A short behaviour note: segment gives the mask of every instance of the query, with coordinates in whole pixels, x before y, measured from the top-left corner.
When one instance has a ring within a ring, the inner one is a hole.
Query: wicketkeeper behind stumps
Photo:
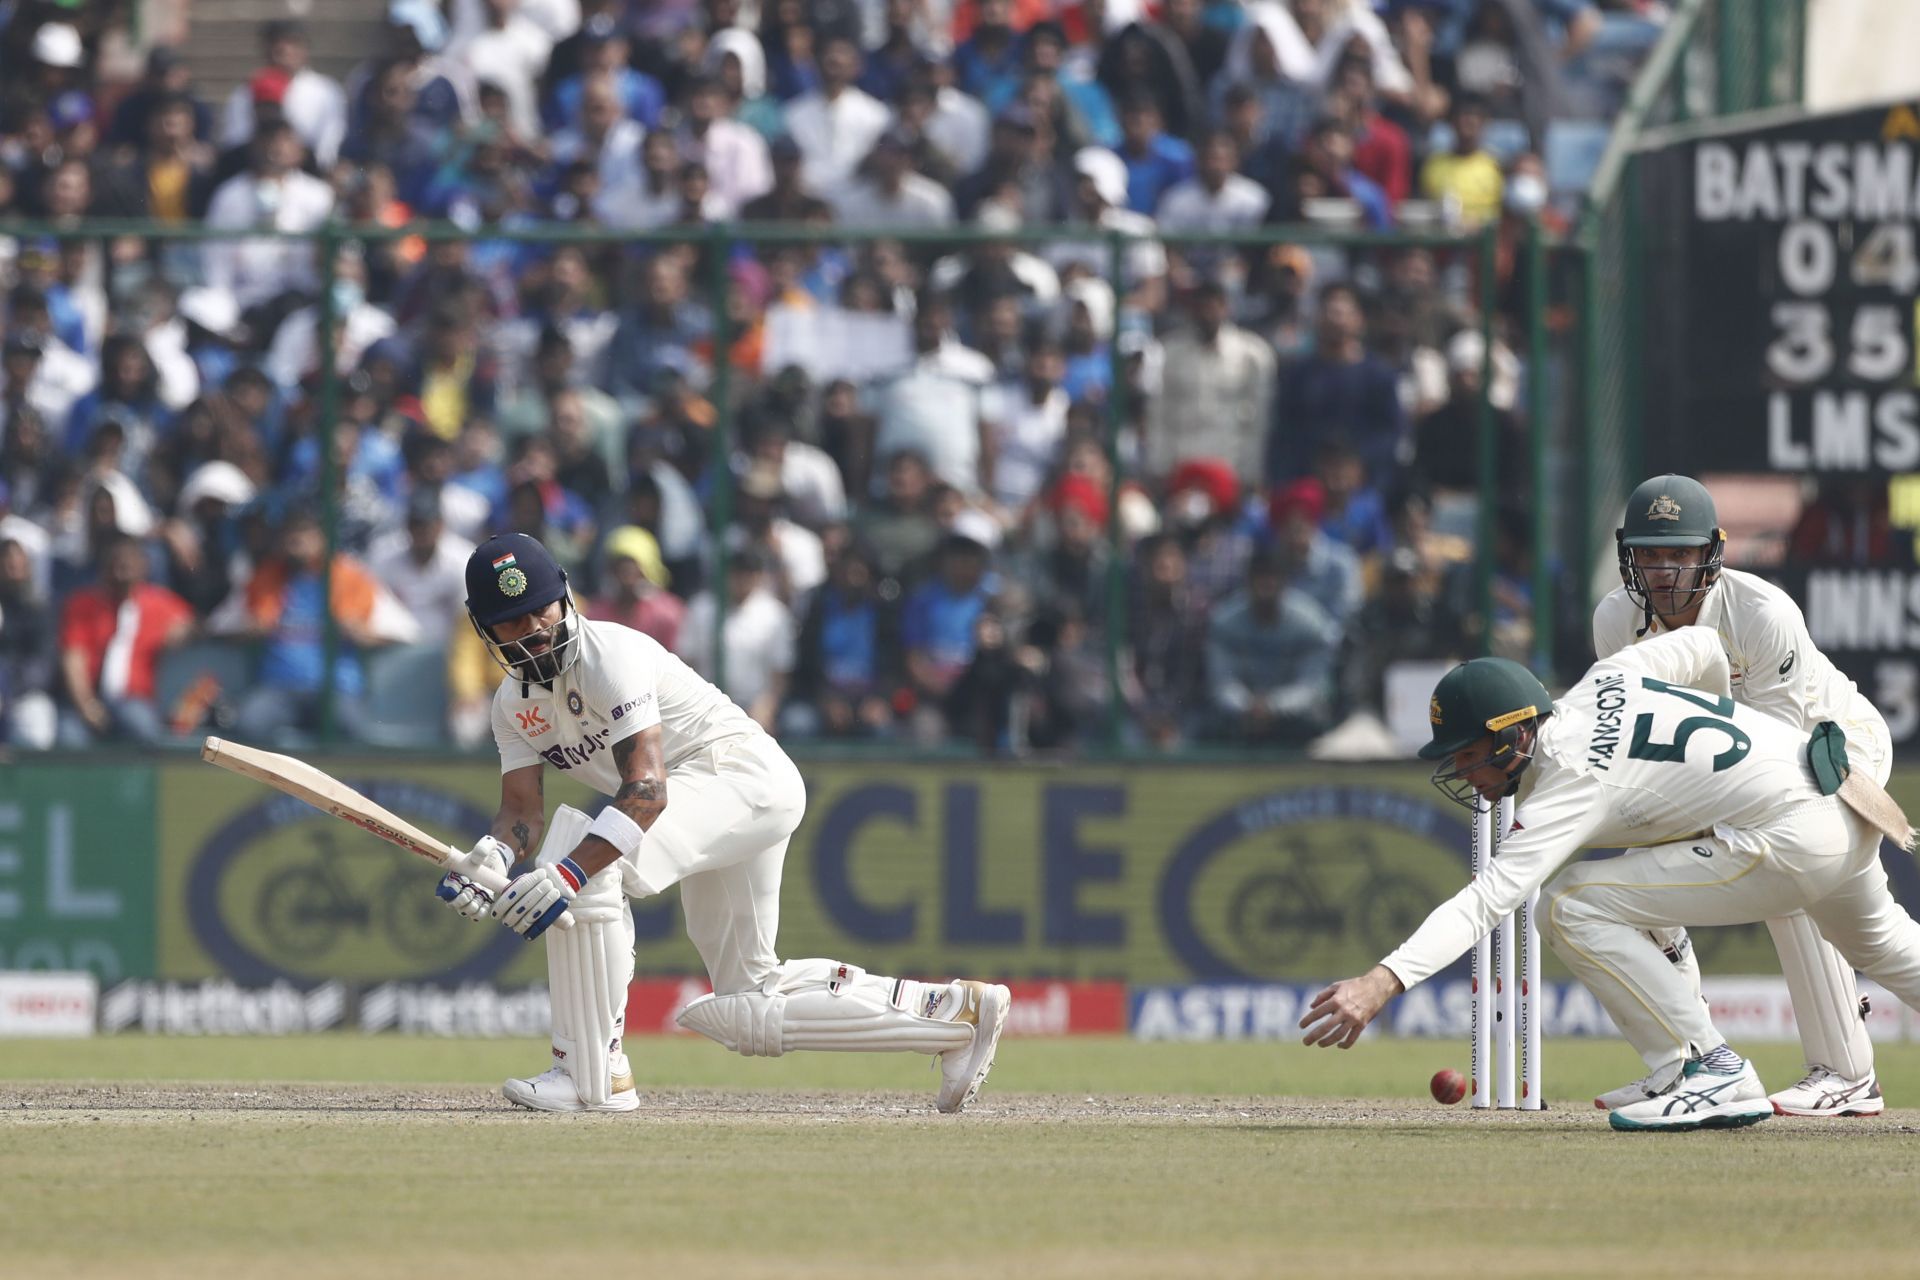
[[[917,1052],[941,1057],[940,1111],[958,1112],[974,1098],[991,1067],[1011,998],[1005,986],[962,980],[936,984],[882,977],[833,959],[779,960],[775,952],[782,865],[805,806],[803,779],[776,742],[722,693],[648,636],[621,625],[582,619],[571,606],[566,575],[537,539],[506,533],[485,540],[466,565],[467,607],[473,624],[508,675],[493,699],[492,724],[502,766],[502,799],[490,831],[469,855],[505,870],[539,846],[535,869],[514,879],[497,899],[457,873],[443,879],[437,893],[470,920],[490,915],[527,938],[546,937],[552,1005],[552,1065],[540,1075],[506,1081],[502,1091],[512,1103],[544,1111],[627,1111],[639,1104],[622,1038],[625,1001],[634,966],[633,929],[625,898],[654,896],[679,883],[687,929],[707,968],[715,993],[690,1003],[679,1022],[745,1055],[777,1056],[794,1049]],[[612,799],[593,820],[564,804],[545,817],[542,770],[551,764]],[[568,908],[578,923],[568,931],[548,928]]]

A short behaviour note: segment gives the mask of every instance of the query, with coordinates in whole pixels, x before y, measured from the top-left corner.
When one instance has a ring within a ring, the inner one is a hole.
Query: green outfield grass
[[[1232,1095],[1427,1100],[1427,1079],[1441,1067],[1468,1068],[1466,1046],[1455,1041],[1370,1039],[1351,1051],[1313,1050],[1296,1044],[1135,1042],[1119,1036],[1007,1041],[991,1079],[990,1093]],[[544,1040],[466,1040],[340,1034],[281,1038],[118,1036],[90,1041],[0,1041],[0,1081],[251,1081],[489,1085],[546,1066]],[[639,1086],[781,1089],[917,1090],[933,1088],[926,1060],[908,1055],[798,1054],[776,1060],[740,1058],[698,1037],[629,1039],[630,1056]],[[1625,1042],[1610,1040],[1550,1041],[1545,1050],[1548,1099],[1584,1107],[1592,1095],[1640,1074],[1642,1069]],[[1886,1093],[1897,1102],[1920,1107],[1920,1043],[1880,1046],[1877,1061]],[[1791,1083],[1801,1068],[1798,1045],[1758,1044],[1745,1047],[1771,1088]]]
[[[644,1109],[632,1116],[554,1117],[507,1111],[490,1090],[502,1076],[541,1065],[544,1044],[326,1036],[279,1040],[152,1038],[0,1043],[0,1188],[5,1188],[4,1274],[26,1276],[495,1277],[632,1271],[685,1277],[1286,1276],[1911,1275],[1920,1265],[1911,1226],[1920,1177],[1920,1111],[1846,1123],[1773,1121],[1736,1133],[1649,1136],[1613,1134],[1585,1099],[1635,1070],[1618,1042],[1550,1042],[1548,1116],[1476,1115],[1425,1099],[1430,1072],[1465,1062],[1458,1044],[1380,1040],[1344,1054],[1289,1045],[1140,1045],[1120,1039],[1008,1043],[978,1108],[961,1118],[930,1114],[935,1078],[922,1059],[831,1054],[744,1061],[696,1040],[633,1041]],[[1920,1101],[1920,1045],[1882,1048],[1881,1075],[1895,1104]],[[1786,1084],[1798,1065],[1789,1046],[1755,1049],[1769,1082]]]

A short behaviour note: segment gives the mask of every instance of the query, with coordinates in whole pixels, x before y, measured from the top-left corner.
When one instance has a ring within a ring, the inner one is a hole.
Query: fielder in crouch
[[[1892,767],[1891,735],[1880,713],[1813,643],[1800,608],[1786,593],[1758,576],[1722,567],[1725,543],[1711,495],[1701,483],[1686,476],[1664,475],[1649,479],[1633,491],[1616,537],[1622,585],[1598,603],[1592,621],[1595,654],[1603,658],[1646,638],[1693,625],[1717,635],[1729,661],[1732,697],[1810,733],[1822,721],[1837,721],[1845,732],[1851,764],[1884,786]],[[1766,920],[1791,997],[1808,1067],[1801,1081],[1772,1095],[1776,1115],[1876,1115],[1885,1110],[1853,969],[1821,936],[1809,913],[1798,911]],[[1656,931],[1657,939],[1698,990],[1699,971],[1684,929]],[[1599,1096],[1595,1104],[1609,1108],[1640,1100],[1657,1080],[1644,1078]]]
[[[1317,996],[1301,1022],[1308,1044],[1349,1047],[1388,1000],[1449,964],[1542,883],[1542,936],[1605,1007],[1649,1068],[1648,1096],[1608,1112],[1615,1129],[1683,1129],[1743,1125],[1774,1114],[1753,1067],[1726,1045],[1694,987],[1646,931],[1677,926],[1750,923],[1804,909],[1845,958],[1909,1002],[1920,1001],[1920,927],[1893,900],[1879,856],[1881,834],[1842,795],[1891,806],[1883,790],[1862,775],[1848,781],[1840,735],[1826,726],[1816,736],[1732,700],[1726,652],[1712,631],[1689,626],[1645,641],[1597,662],[1556,706],[1525,667],[1490,657],[1456,666],[1437,685],[1430,707],[1433,739],[1419,754],[1439,762],[1433,782],[1462,805],[1515,795],[1514,828],[1486,871],[1433,913],[1406,942],[1365,975],[1335,983]],[[1560,868],[1585,847],[1633,846],[1621,857]]]
[[[484,541],[466,565],[467,609],[490,652],[508,674],[493,701],[492,724],[502,763],[502,799],[491,830],[466,857],[502,871],[539,849],[534,869],[512,880],[497,901],[458,872],[444,877],[437,894],[470,920],[490,915],[527,938],[546,937],[552,1005],[552,1064],[543,1074],[505,1082],[503,1095],[526,1108],[559,1112],[633,1110],[639,1101],[622,1043],[626,995],[634,967],[632,922],[625,898],[651,896],[679,883],[687,929],[708,971],[715,993],[691,1002],[678,1021],[744,1055],[777,1056],[793,1049],[920,1052],[941,1058],[940,1112],[958,1112],[974,1098],[991,1068],[1011,997],[1004,986],[961,980],[937,984],[881,977],[829,958],[780,961],[775,953],[782,861],[806,805],[802,778],[778,745],[724,695],[646,635],[614,623],[583,620],[571,606],[565,574],[537,539],[510,533]],[[594,819],[564,805],[545,818],[542,771],[549,765],[574,775],[612,800]],[[569,909],[574,927],[549,929]]]

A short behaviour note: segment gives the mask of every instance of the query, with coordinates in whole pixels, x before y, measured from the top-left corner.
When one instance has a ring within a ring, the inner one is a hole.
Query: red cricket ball
[[[1442,1069],[1434,1074],[1430,1082],[1430,1090],[1433,1097],[1437,1102],[1447,1105],[1457,1104],[1465,1097],[1468,1090],[1468,1081],[1459,1071],[1451,1069]]]

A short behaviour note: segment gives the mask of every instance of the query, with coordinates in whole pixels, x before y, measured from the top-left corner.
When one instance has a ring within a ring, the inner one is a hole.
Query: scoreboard
[[[1686,471],[1893,474],[1920,470],[1920,351],[1916,347],[1916,308],[1920,303],[1920,107],[1897,104],[1680,142],[1642,156],[1647,396],[1648,463]]]
[[[1911,553],[1920,519],[1920,153],[1920,103],[1901,103],[1686,137],[1638,156],[1638,212],[1644,271],[1638,322],[1645,392],[1642,453],[1649,471],[1786,474],[1813,478],[1824,495],[1885,492],[1898,553],[1893,563],[1785,563],[1772,574],[1803,607],[1813,639],[1883,712],[1898,746],[1920,748],[1920,576]]]

